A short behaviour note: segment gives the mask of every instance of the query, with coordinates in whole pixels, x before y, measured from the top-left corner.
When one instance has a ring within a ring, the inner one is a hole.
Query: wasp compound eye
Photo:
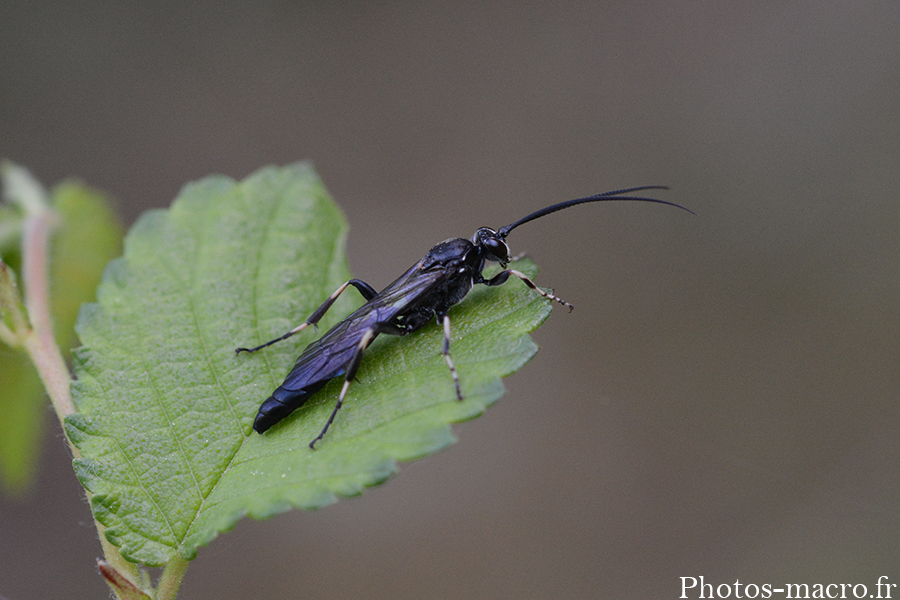
[[[505,242],[494,237],[483,240],[483,245],[486,251],[487,258],[503,264],[507,263],[509,258],[509,249]]]

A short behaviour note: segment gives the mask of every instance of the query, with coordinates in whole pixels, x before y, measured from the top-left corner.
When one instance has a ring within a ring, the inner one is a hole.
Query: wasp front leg
[[[514,275],[521,279],[527,286],[542,296],[551,300],[559,303],[568,308],[570,312],[574,309],[573,305],[552,294],[541,289],[526,275],[514,269],[505,269],[487,281],[484,277],[474,283],[481,283],[491,287],[504,284],[510,275]]]

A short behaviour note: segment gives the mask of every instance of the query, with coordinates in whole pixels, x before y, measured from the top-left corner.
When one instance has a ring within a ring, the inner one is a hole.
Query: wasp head
[[[488,227],[483,227],[478,229],[471,240],[474,245],[477,246],[485,259],[500,263],[504,268],[509,261],[509,249],[507,244],[498,232]]]

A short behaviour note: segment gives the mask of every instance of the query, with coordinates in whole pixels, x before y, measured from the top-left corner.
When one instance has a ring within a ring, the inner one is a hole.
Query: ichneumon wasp
[[[340,295],[351,285],[367,300],[365,304],[306,347],[283,382],[261,405],[252,428],[261,434],[301,406],[331,379],[343,375],[344,382],[335,407],[320,433],[309,445],[314,449],[315,443],[323,438],[340,408],[361,362],[364,351],[379,334],[403,336],[419,330],[435,317],[443,330],[443,355],[452,377],[458,399],[463,400],[458,374],[450,355],[451,335],[449,309],[464,299],[474,285],[496,286],[505,283],[511,275],[518,277],[530,288],[542,296],[572,309],[570,304],[540,288],[525,274],[506,267],[510,260],[509,248],[505,240],[511,231],[521,225],[560,210],[584,203],[607,201],[633,201],[659,203],[694,212],[675,203],[659,199],[628,195],[637,192],[668,189],[664,186],[642,186],[612,191],[558,203],[539,210],[496,230],[486,227],[479,228],[470,240],[458,238],[439,243],[397,279],[379,292],[361,280],[351,279],[343,284],[300,325],[277,338],[253,348],[237,348],[235,352],[254,352],[288,338],[310,326],[315,326]],[[503,270],[487,280],[481,275],[487,260],[499,263]]]

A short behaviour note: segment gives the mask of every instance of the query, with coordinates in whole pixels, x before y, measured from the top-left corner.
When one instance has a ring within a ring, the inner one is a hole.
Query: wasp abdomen
[[[279,386],[268,399],[261,404],[253,424],[253,429],[261,434],[283,419],[306,402],[310,396],[317,392],[327,383],[327,379],[298,390],[292,390]]]

